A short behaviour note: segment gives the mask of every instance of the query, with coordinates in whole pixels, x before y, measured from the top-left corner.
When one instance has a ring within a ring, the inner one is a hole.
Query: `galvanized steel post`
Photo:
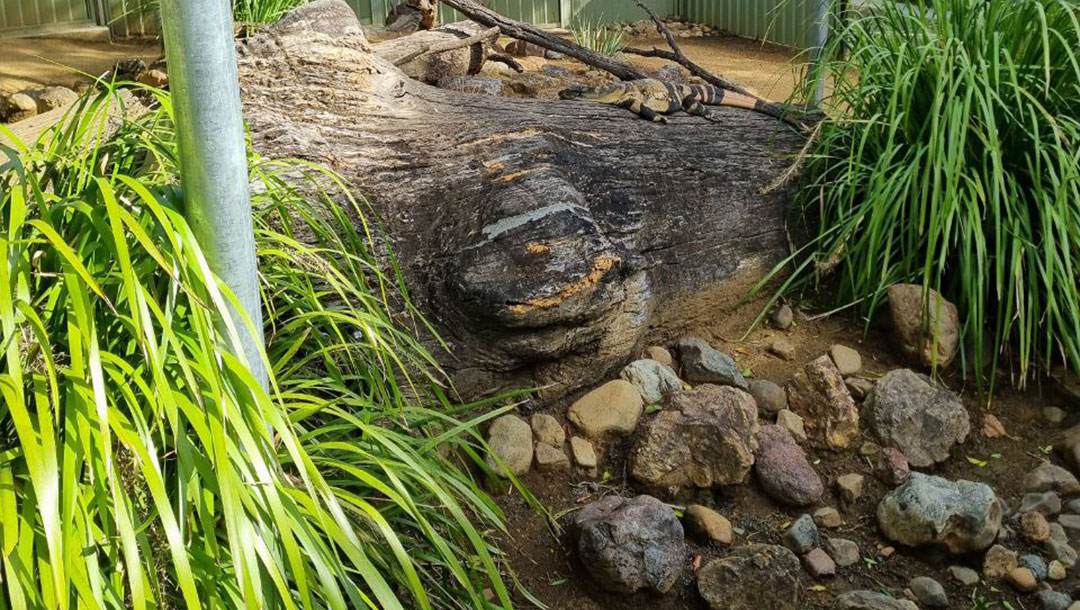
[[[253,336],[234,310],[232,316],[241,338],[243,355],[256,378],[266,387],[267,373],[258,351],[263,341],[260,302],[244,133],[230,0],[160,0],[161,19],[175,116],[185,214],[214,271],[233,292],[258,331]]]
[[[811,68],[808,74],[816,79],[811,103],[816,109],[821,107],[825,94],[826,71],[824,65],[826,61],[825,52],[829,34],[829,7],[831,0],[813,0],[815,21],[813,25],[811,57]]]

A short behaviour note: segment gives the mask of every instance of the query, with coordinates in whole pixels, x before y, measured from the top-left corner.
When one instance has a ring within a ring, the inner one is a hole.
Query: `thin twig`
[[[492,27],[484,31],[469,37],[434,45],[425,46],[398,59],[393,62],[395,66],[402,66],[424,55],[431,54],[437,54],[459,49],[482,43],[488,39],[499,34],[499,27]]]
[[[781,174],[769,184],[758,189],[757,194],[763,196],[769,194],[785,187],[792,183],[800,174],[813,147],[816,143],[821,131],[822,125],[824,121],[817,123],[815,128],[798,154],[794,162]]]
[[[719,88],[757,97],[759,97],[744,87],[732,81],[715,75],[692,61],[683,53],[671,31],[655,12],[642,1],[638,0],[636,4],[648,14],[659,32],[666,40],[673,52],[669,53],[654,47],[651,51],[626,47],[623,52],[649,57],[657,57],[678,63],[687,69],[694,75]]]

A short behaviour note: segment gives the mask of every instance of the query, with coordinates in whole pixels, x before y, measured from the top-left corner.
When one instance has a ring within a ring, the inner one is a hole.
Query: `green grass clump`
[[[796,270],[784,289],[809,285],[831,272],[841,303],[857,303],[868,316],[881,304],[889,284],[912,281],[940,291],[960,307],[969,357],[979,372],[1006,357],[1020,385],[1039,371],[1062,361],[1080,369],[1080,60],[1080,17],[1076,3],[1062,0],[923,0],[902,6],[886,1],[875,15],[854,17],[831,41],[822,68],[834,87],[825,104],[829,115],[805,168],[800,201],[819,229],[809,246],[790,259]],[[984,362],[984,341],[993,344],[993,362]]]
[[[233,297],[213,276],[181,212],[169,96],[155,91],[159,107],[135,122],[122,123],[112,135],[107,109],[123,99],[111,89],[80,101],[64,122],[28,146],[0,127],[13,146],[0,146],[0,334],[0,571],[0,607],[40,609],[272,608],[295,609],[511,608],[493,533],[503,531],[503,515],[468,472],[486,469],[469,410],[483,405],[450,408],[431,388],[443,380],[430,354],[415,340],[412,325],[423,323],[401,291],[389,251],[381,250],[365,229],[364,210],[332,174],[302,163],[250,159],[267,330],[266,360],[273,386],[265,392],[227,347],[233,343],[220,327]]]
[[[250,26],[268,25],[277,22],[287,12],[308,2],[310,0],[235,0],[233,4],[234,22]]]
[[[613,57],[619,53],[624,46],[625,33],[616,26],[605,25],[602,15],[594,20],[583,18],[577,19],[571,24],[570,29],[573,34],[576,43],[592,51],[606,56]]]

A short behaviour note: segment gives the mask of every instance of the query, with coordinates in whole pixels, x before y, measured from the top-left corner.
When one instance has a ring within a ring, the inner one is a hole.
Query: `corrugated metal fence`
[[[809,0],[650,0],[650,6],[661,15],[678,15],[744,36],[802,48],[807,47],[813,17]],[[156,0],[0,0],[0,30],[44,26],[106,22],[117,36],[152,36],[157,32]],[[485,4],[508,17],[546,26],[569,26],[581,19],[609,22],[638,20],[646,16],[631,0],[485,0]],[[380,23],[398,0],[347,0],[364,23]],[[455,11],[444,9],[440,18],[445,22],[462,19]]]

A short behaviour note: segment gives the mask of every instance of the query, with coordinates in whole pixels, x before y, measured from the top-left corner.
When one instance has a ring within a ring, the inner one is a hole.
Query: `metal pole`
[[[181,180],[186,216],[214,271],[233,292],[258,331],[253,337],[234,310],[232,316],[242,341],[244,355],[253,374],[266,388],[268,376],[258,353],[263,337],[245,144],[230,0],[160,0],[160,11],[178,139]]]
[[[814,108],[821,108],[825,94],[825,86],[826,72],[824,65],[826,60],[825,51],[829,33],[829,8],[830,0],[813,0],[815,20],[812,33],[812,49],[810,75],[817,79],[811,103]]]

